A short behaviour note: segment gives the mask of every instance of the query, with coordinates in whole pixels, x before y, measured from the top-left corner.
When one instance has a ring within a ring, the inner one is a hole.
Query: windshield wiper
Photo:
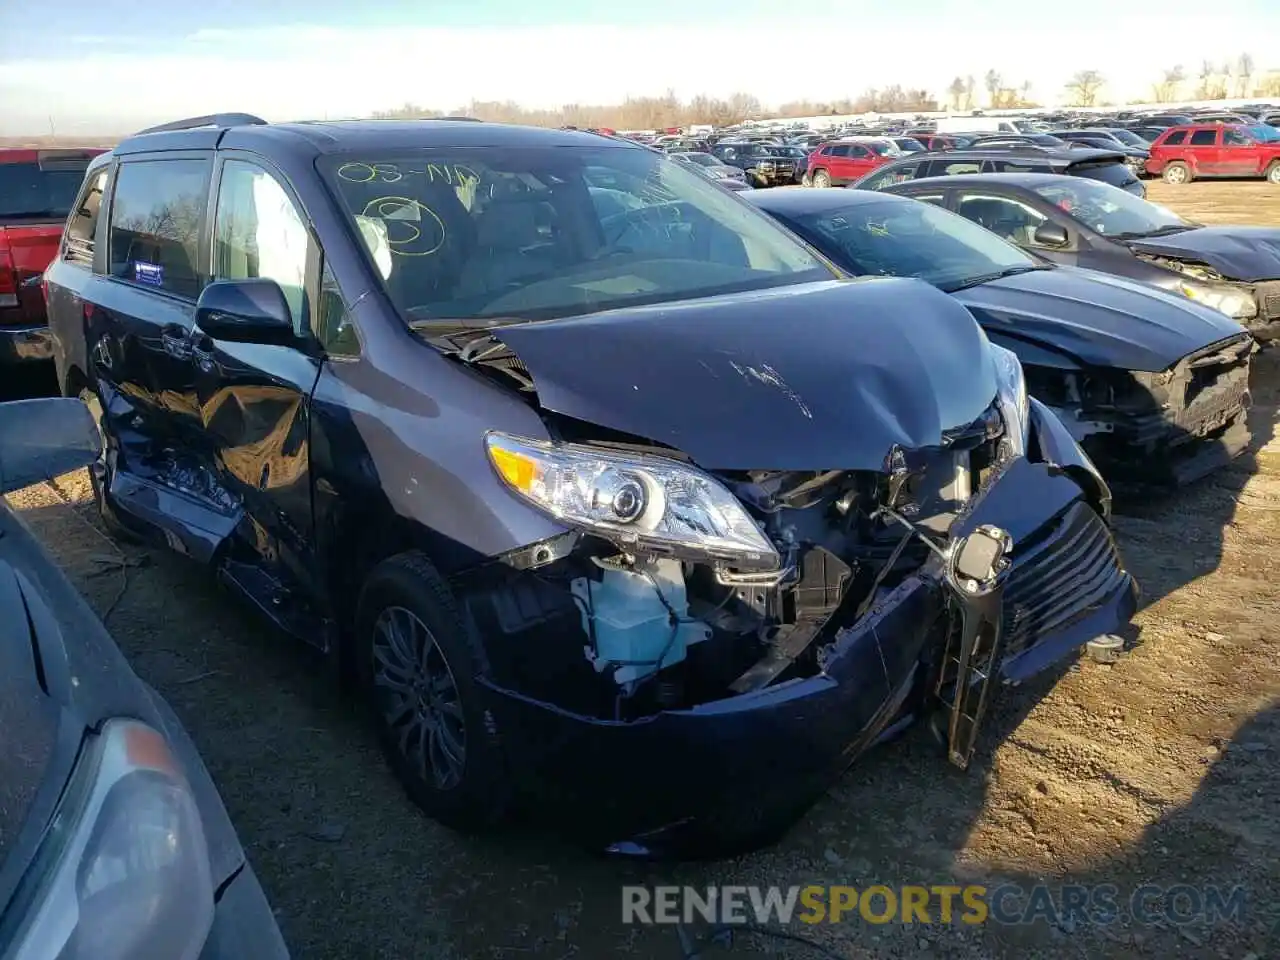
[[[493,318],[447,318],[411,320],[408,325],[412,331],[444,353],[455,356],[466,363],[475,363],[510,355],[509,351],[491,332],[497,328],[527,322],[523,319],[514,317],[497,317]]]
[[[980,285],[989,282],[1034,271],[1052,269],[1050,264],[1031,264],[1014,266],[990,273],[977,275],[944,287],[944,292],[950,293]]]
[[[1169,224],[1149,231],[1141,231],[1123,232],[1109,235],[1113,239],[1134,239],[1154,237],[1174,234],[1194,229],[1194,224]]]

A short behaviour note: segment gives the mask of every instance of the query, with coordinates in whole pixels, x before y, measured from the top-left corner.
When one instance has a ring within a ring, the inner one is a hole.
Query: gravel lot
[[[139,673],[166,695],[201,747],[298,958],[680,958],[673,931],[623,927],[618,885],[629,882],[898,885],[980,882],[1114,883],[1125,893],[1145,883],[1243,884],[1249,894],[1243,923],[1090,927],[871,926],[859,920],[804,930],[844,957],[931,955],[963,957],[1096,956],[1260,958],[1280,949],[1280,790],[1280,680],[1276,666],[1280,624],[1274,546],[1280,533],[1280,439],[1275,439],[1280,362],[1275,350],[1256,358],[1254,449],[1230,468],[1167,500],[1144,504],[1116,521],[1126,558],[1145,589],[1138,646],[1114,667],[1085,663],[1004,701],[968,775],[950,770],[919,730],[856,766],[779,846],[723,864],[662,867],[603,861],[527,833],[483,841],[458,837],[421,816],[397,789],[354,705],[332,690],[312,656],[262,627],[205,573],[173,555],[111,545],[90,521],[88,477],[75,474],[10,497],[109,624]],[[1150,197],[1198,220],[1280,224],[1280,189],[1253,183],[1198,183],[1175,189],[1153,182]],[[752,937],[704,956],[813,956],[805,947]]]

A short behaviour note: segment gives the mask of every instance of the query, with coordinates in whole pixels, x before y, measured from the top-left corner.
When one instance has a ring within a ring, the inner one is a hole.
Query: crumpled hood
[[[1224,315],[1181,296],[1122,278],[1085,269],[1058,267],[1008,277],[956,292],[952,295],[966,305],[989,333],[1027,340],[1064,352],[1088,365],[1140,371],[1163,371],[1194,350],[1243,332],[1243,328]]]
[[[1225,278],[1251,283],[1280,278],[1280,229],[1242,226],[1215,226],[1198,228],[1164,236],[1131,239],[1124,241],[1132,250],[1147,254],[1204,263],[1216,270]]]
[[[995,397],[997,385],[987,339],[970,314],[953,299],[918,280],[880,279],[865,281],[831,281],[597,313],[586,316],[503,327],[494,332],[527,366],[544,409],[676,447],[706,469],[881,470],[894,444],[907,449],[939,445],[944,431],[978,420]]]

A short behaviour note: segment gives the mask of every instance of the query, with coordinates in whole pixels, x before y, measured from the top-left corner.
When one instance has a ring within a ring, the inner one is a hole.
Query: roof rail
[[[195,129],[206,127],[217,127],[221,128],[242,125],[266,125],[268,122],[256,116],[244,113],[221,113],[184,119],[154,126],[138,131],[135,135]]]
[[[435,118],[444,121],[454,121],[477,122],[485,122],[478,118],[460,115],[454,115]]]

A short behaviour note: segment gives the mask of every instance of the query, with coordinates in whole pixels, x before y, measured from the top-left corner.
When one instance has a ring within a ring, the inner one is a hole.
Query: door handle
[[[190,355],[199,370],[204,373],[212,373],[215,368],[215,362],[213,352],[202,347],[191,345],[189,348]]]
[[[166,330],[161,333],[162,347],[167,354],[179,359],[187,359],[190,355],[191,348],[185,332],[178,333]]]

